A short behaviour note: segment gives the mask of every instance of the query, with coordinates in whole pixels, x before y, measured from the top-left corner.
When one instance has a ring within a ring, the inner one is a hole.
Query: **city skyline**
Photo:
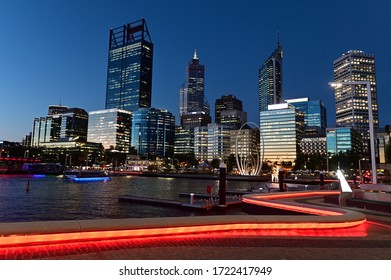
[[[333,80],[333,61],[349,50],[361,50],[375,56],[380,128],[391,123],[391,117],[387,112],[391,87],[387,82],[391,59],[386,47],[391,39],[390,32],[387,28],[387,11],[391,4],[386,1],[374,1],[369,5],[363,1],[341,1],[312,4],[305,0],[295,4],[285,0],[277,4],[251,0],[240,6],[238,1],[199,1],[196,5],[188,0],[178,4],[167,0],[164,5],[155,0],[142,3],[128,3],[124,1],[114,1],[124,8],[112,13],[110,7],[114,4],[85,1],[81,3],[74,1],[61,2],[41,1],[37,4],[26,1],[14,1],[6,4],[0,13],[2,34],[4,39],[0,59],[0,89],[3,107],[0,114],[0,140],[19,141],[32,130],[34,118],[45,115],[48,106],[61,104],[70,107],[84,108],[87,112],[104,109],[107,74],[108,30],[117,26],[145,18],[154,44],[152,107],[166,109],[175,115],[178,124],[178,91],[183,81],[183,70],[195,48],[199,58],[205,66],[205,95],[210,105],[223,95],[232,94],[243,100],[243,110],[248,112],[248,120],[258,122],[258,69],[275,48],[278,31],[284,54],[284,99],[307,97],[313,100],[322,100],[327,108],[329,119],[328,127],[335,127],[335,109],[334,90],[328,87],[328,82]],[[348,22],[351,27],[348,31],[340,27],[341,21]],[[201,15],[187,20],[188,14]]]

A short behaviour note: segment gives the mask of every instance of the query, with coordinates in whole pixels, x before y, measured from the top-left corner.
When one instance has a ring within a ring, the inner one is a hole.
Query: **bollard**
[[[194,203],[194,193],[191,193],[190,196],[190,204],[193,205]]]
[[[219,166],[220,170],[219,179],[219,207],[226,207],[226,166],[224,162],[222,162]]]
[[[278,172],[279,187],[279,191],[282,192],[284,192],[284,169],[281,167]]]

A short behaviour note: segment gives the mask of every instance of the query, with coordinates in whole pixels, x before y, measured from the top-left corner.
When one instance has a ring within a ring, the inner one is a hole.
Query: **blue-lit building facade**
[[[145,20],[143,19],[110,30],[110,37],[108,61],[106,97],[105,109],[117,108],[133,112],[140,108],[151,108],[152,79],[153,51],[153,44],[151,40]]]
[[[268,111],[264,111],[260,112],[260,132],[261,136],[260,143],[264,143],[264,161],[274,163],[289,162],[294,163],[300,150],[300,144],[301,138],[304,132],[304,114],[293,106],[286,103],[281,104],[268,105]]]
[[[363,150],[363,145],[361,136],[359,132],[352,128],[348,127],[338,127],[334,128],[327,128],[327,136],[326,134],[327,142],[327,153],[331,155],[335,155],[340,153],[344,153],[348,151],[352,151],[358,154],[362,154]]]
[[[292,105],[304,114],[305,133],[310,134],[325,135],[327,126],[327,112],[325,107],[322,101],[318,100],[311,100],[308,98],[299,98],[286,100],[284,101]]]
[[[263,64],[259,70],[258,82],[259,90],[259,110],[260,112],[268,110],[268,105],[283,103],[283,88],[282,67],[282,63],[283,53],[282,48],[278,42],[277,48],[274,51]]]
[[[118,152],[125,153],[129,153],[130,149],[130,136],[132,116],[131,112],[124,110],[115,108],[111,109],[94,111],[89,113],[88,136],[88,141],[91,142],[101,143],[105,150],[114,150]]]
[[[133,112],[132,120],[131,141],[131,145],[140,156],[148,159],[152,159],[156,157],[164,158],[172,156],[174,152],[175,121],[174,115],[166,110],[152,108],[141,108],[138,110]]]

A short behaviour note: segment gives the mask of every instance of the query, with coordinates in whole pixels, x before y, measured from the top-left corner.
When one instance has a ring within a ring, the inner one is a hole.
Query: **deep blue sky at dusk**
[[[46,116],[48,105],[59,104],[82,108],[88,111],[104,109],[105,97],[109,30],[145,17],[154,46],[152,107],[168,109],[177,117],[179,89],[185,78],[186,67],[196,48],[200,63],[205,64],[205,94],[214,115],[214,101],[224,94],[233,94],[242,100],[250,121],[258,123],[258,69],[275,48],[277,43],[277,31],[280,31],[280,40],[284,53],[283,63],[284,99],[308,97],[314,100],[323,100],[328,110],[329,126],[335,126],[335,110],[333,90],[328,87],[328,82],[333,80],[333,61],[351,48],[375,55],[377,75],[380,125],[391,124],[390,104],[391,84],[391,34],[390,21],[391,1],[336,0],[328,1],[197,0],[133,1],[82,1],[78,0],[58,1],[27,1],[14,0],[0,2],[0,32],[1,36],[0,55],[0,140],[19,141],[31,131],[34,117]]]

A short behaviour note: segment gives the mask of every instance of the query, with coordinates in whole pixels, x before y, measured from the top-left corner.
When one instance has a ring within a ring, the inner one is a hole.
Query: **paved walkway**
[[[383,224],[370,221],[363,225],[353,229],[333,230],[320,230],[258,231],[233,232],[179,236],[122,239],[96,242],[75,242],[63,244],[17,247],[0,248],[0,259],[35,259],[58,260],[143,260],[164,259],[171,260],[180,259],[184,260],[199,259],[203,260],[210,259],[234,259],[238,260],[255,259],[295,259],[299,260],[368,259],[391,260],[391,226],[390,217],[371,215]],[[365,232],[367,236],[362,236]]]
[[[71,242],[60,244],[27,246],[23,247],[0,247],[0,259],[35,259],[58,260],[163,260],[189,260],[193,259],[208,260],[218,259],[223,260],[227,259],[240,260],[260,259],[277,260],[283,259],[308,260],[333,260],[337,259],[358,260],[374,259],[379,260],[391,260],[391,214],[361,210],[367,215],[368,221],[358,227],[335,230],[250,230],[230,232],[206,233],[158,237],[120,239],[103,241]],[[321,200],[312,200],[311,203],[322,204]]]

